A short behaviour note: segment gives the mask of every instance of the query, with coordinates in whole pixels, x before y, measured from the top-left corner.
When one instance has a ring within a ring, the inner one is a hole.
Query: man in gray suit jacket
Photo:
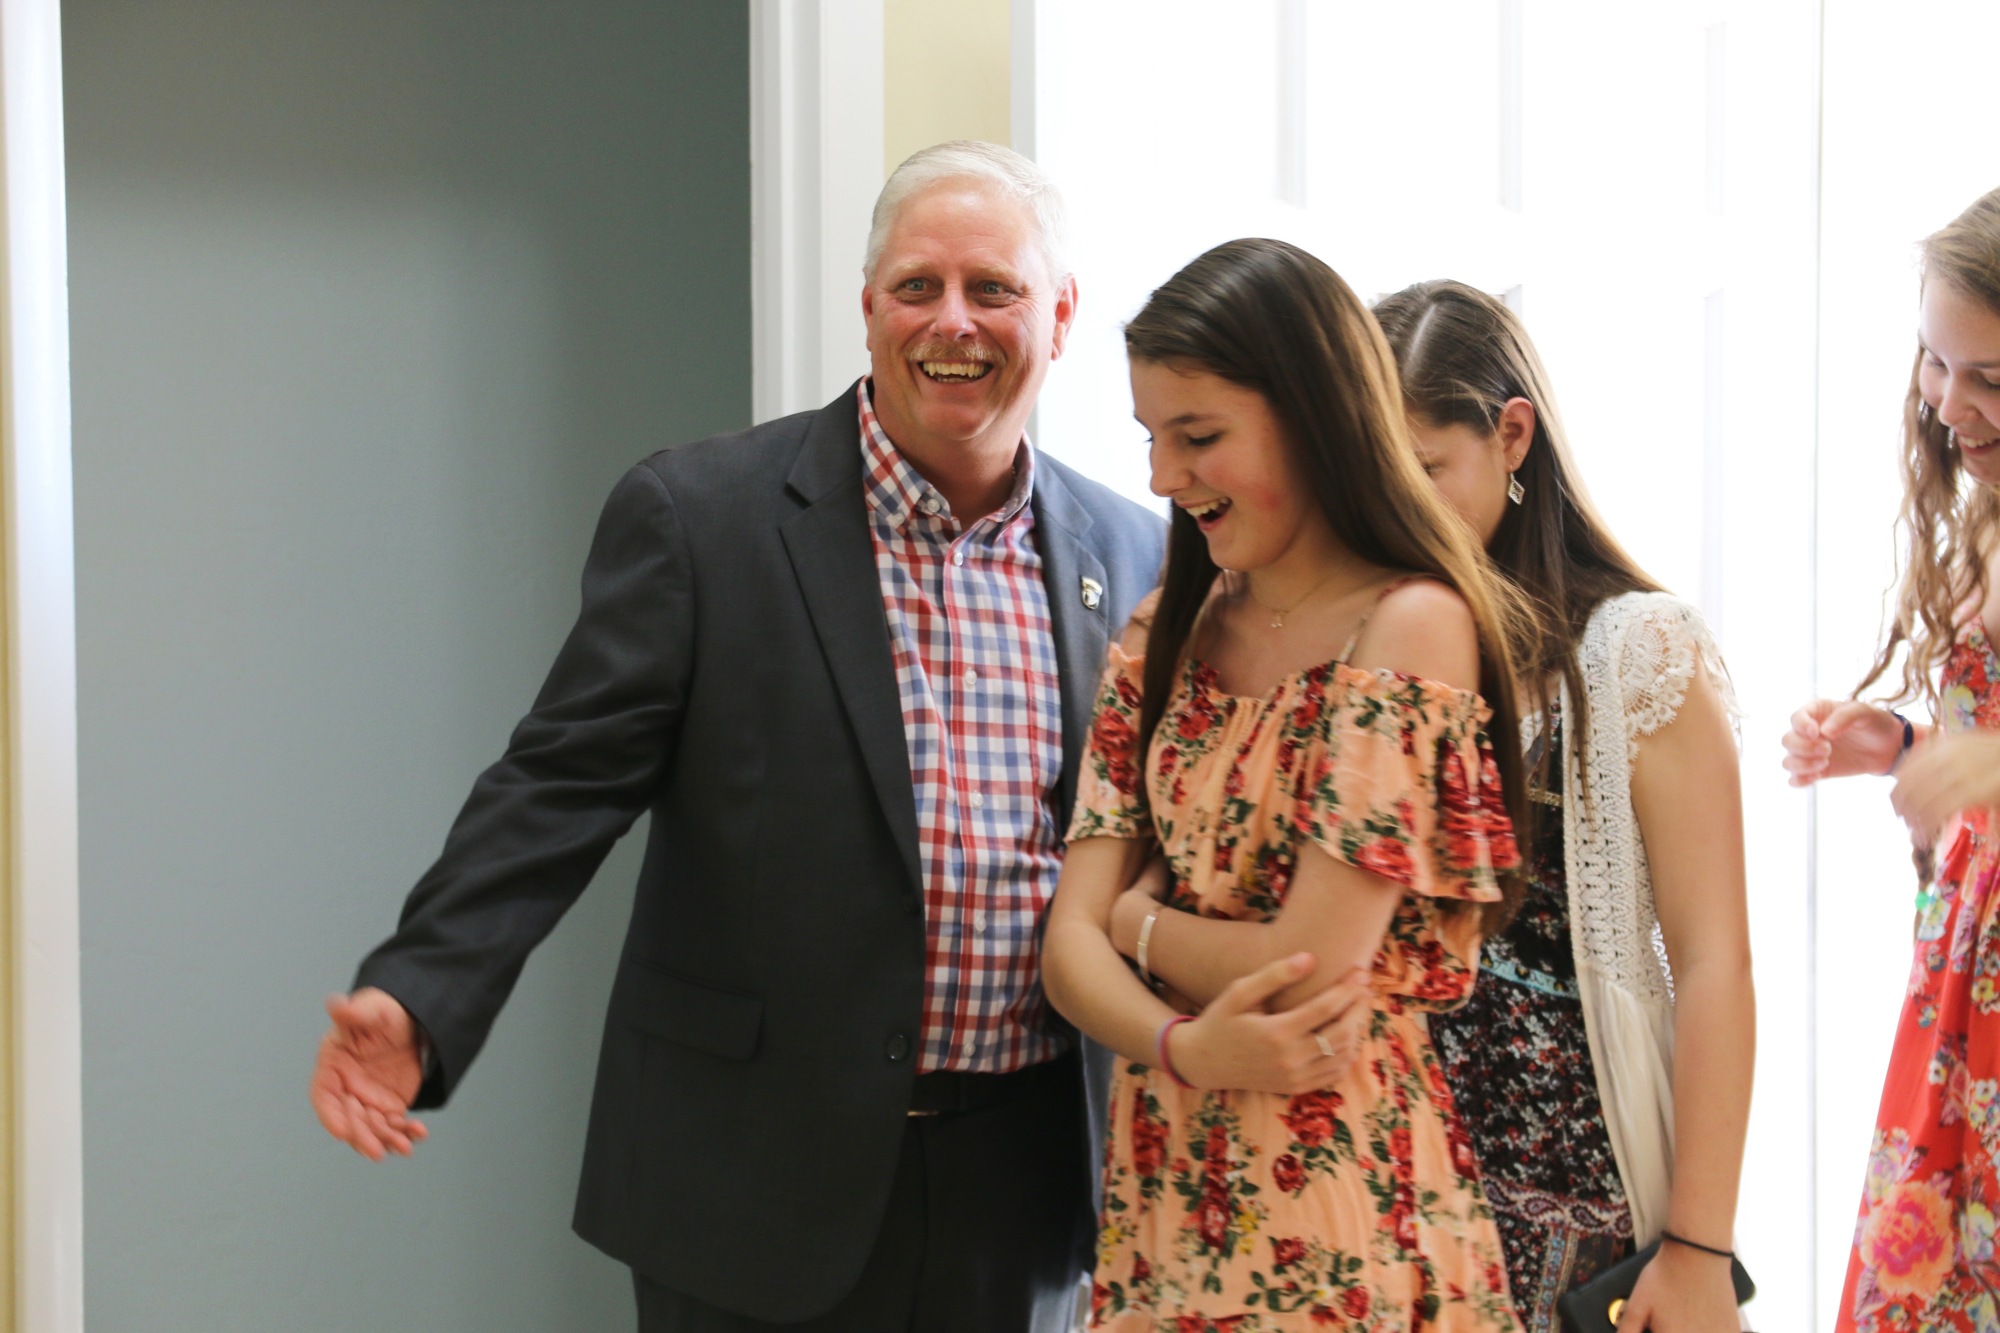
[[[327,1130],[372,1158],[408,1150],[425,1132],[408,1111],[443,1104],[477,1052],[524,963],[636,816],[651,811],[650,839],[605,1030],[574,1226],[634,1270],[642,1330],[1059,1330],[1066,1321],[1093,1230],[1086,1100],[1104,1092],[1040,990],[1036,955],[1106,643],[1157,577],[1165,532],[1159,519],[1029,447],[1023,428],[1075,312],[1054,189],[1032,164],[1003,148],[962,142],[924,150],[897,169],[878,201],[863,275],[872,374],[824,408],[657,454],[631,469],[609,498],[587,563],[580,617],[504,757],[479,777],[438,861],[409,895],[397,932],[366,959],[321,1048],[312,1097]]]

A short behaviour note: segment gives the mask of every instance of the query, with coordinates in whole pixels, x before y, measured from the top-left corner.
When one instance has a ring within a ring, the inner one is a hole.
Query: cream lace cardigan
[[[1673,720],[1700,663],[1734,718],[1736,711],[1719,651],[1696,609],[1664,593],[1631,593],[1608,599],[1592,615],[1579,646],[1579,663],[1589,710],[1585,748],[1579,753],[1575,726],[1563,728],[1565,870],[1578,991],[1607,1131],[1628,1200],[1638,1245],[1648,1244],[1666,1224],[1673,1157],[1672,1057],[1673,1003],[1670,972],[1659,935],[1647,857],[1631,802],[1631,773],[1640,740]],[[1566,720],[1578,716],[1565,684],[1560,704]]]

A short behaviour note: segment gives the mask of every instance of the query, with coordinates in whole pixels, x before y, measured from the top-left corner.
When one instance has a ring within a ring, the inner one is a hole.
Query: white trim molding
[[[81,1333],[83,1327],[81,1081],[75,617],[63,113],[59,0],[0,0],[0,159],[4,159],[4,267],[0,285],[0,445],[4,450],[9,739],[6,776],[11,838],[15,1129],[14,1155],[16,1327],[38,1333]]]
[[[821,407],[866,369],[867,355],[860,309],[861,263],[872,204],[884,178],[884,34],[882,0],[753,0],[750,11],[753,361],[753,416],[756,421]]]
[[[1276,197],[1301,210],[1309,206],[1308,189],[1310,177],[1310,127],[1309,104],[1312,73],[1309,67],[1310,35],[1310,8],[1308,0],[1281,0],[1278,9],[1276,66],[1277,70]]]
[[[1010,0],[1010,67],[1009,71],[1011,148],[1031,160],[1036,157],[1037,125],[1038,14],[1036,0]]]

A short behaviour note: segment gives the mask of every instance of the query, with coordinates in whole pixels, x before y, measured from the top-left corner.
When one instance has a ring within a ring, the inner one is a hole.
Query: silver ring
[[[1316,1030],[1313,1035],[1316,1044],[1322,1055],[1330,1059],[1335,1058],[1336,1054],[1323,1031]]]

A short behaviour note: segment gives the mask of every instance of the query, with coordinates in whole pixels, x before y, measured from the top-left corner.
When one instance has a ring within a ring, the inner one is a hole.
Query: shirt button
[[[903,1034],[899,1033],[892,1036],[887,1044],[886,1053],[888,1060],[892,1062],[900,1062],[908,1056],[910,1045],[908,1037]]]
[[[925,496],[921,501],[919,507],[925,514],[936,515],[940,510],[943,502],[934,494]]]
[[[987,915],[982,911],[974,913],[973,920],[973,928],[976,933],[984,933],[987,927]]]
[[[975,687],[978,682],[978,676],[976,670],[968,669],[964,674],[963,680],[966,687],[971,688]]]
[[[984,795],[979,790],[975,790],[970,793],[969,802],[974,809],[982,809],[985,803]]]
[[[963,1053],[969,1056],[976,1053],[978,1049],[978,1037],[973,1034],[967,1034],[964,1038],[962,1044]]]
[[[965,561],[965,552],[961,549],[957,549],[952,552],[951,561],[954,566],[962,566]]]

